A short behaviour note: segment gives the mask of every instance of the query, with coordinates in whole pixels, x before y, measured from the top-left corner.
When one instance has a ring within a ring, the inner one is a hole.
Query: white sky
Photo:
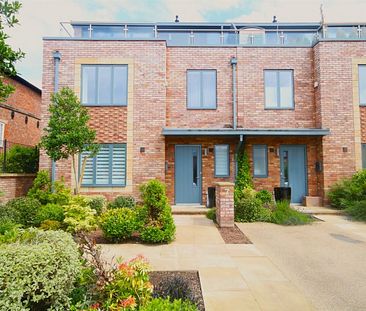
[[[276,15],[279,22],[293,22],[320,21],[320,4],[323,3],[326,22],[366,22],[366,0],[247,0],[60,0],[22,0],[23,6],[19,14],[20,24],[9,31],[11,38],[10,42],[13,47],[22,49],[26,54],[25,59],[16,66],[21,76],[41,88],[42,70],[42,36],[66,35],[60,29],[59,21],[81,20],[96,21],[123,21],[130,22],[149,21],[153,22],[160,21],[174,21],[175,15],[179,15],[181,21],[187,22],[192,21],[208,21],[272,22],[272,16]]]

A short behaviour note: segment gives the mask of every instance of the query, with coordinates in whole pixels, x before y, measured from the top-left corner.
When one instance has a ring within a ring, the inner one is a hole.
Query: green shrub
[[[37,174],[32,186],[27,195],[28,197],[36,199],[43,205],[50,203],[61,205],[65,205],[70,203],[72,197],[70,189],[65,186],[63,181],[57,181],[52,184],[49,175],[48,171],[44,170],[40,170]]]
[[[9,244],[3,244],[0,249],[0,297],[1,305],[0,310],[69,310],[69,295],[73,289],[73,285],[80,272],[81,267],[79,254],[77,245],[69,234],[61,231],[44,231],[36,229],[28,229],[20,233],[16,242]]]
[[[137,306],[142,307],[146,305],[150,301],[153,288],[149,280],[149,273],[150,267],[146,260],[140,256],[126,262],[119,264],[114,272],[112,281],[105,286],[104,295],[105,299],[103,305],[105,310],[118,310],[118,306],[122,306],[129,310]]]
[[[37,199],[41,204],[46,204],[50,202],[49,196],[51,195],[52,191],[52,184],[49,176],[49,172],[45,170],[40,170],[37,174],[36,178],[34,179],[32,187],[29,190],[27,196],[31,198]]]
[[[290,203],[287,201],[279,201],[281,202],[277,202],[274,210],[271,217],[271,222],[282,225],[300,225],[309,223],[313,221],[313,220],[310,216],[295,210],[290,207]]]
[[[345,209],[352,205],[354,202],[366,200],[366,170],[362,170],[353,175],[351,178],[343,180],[333,185],[327,193],[331,206],[338,209]]]
[[[141,311],[168,311],[166,310],[173,311],[198,311],[198,309],[194,304],[187,300],[185,301],[181,300],[177,300],[171,301],[168,299],[158,298],[154,298],[156,299],[151,300],[151,302],[145,306],[139,309]]]
[[[57,221],[61,223],[64,219],[65,218],[64,213],[64,209],[62,206],[55,204],[49,203],[45,205],[42,205],[38,210],[36,223],[38,225],[47,220]]]
[[[346,210],[346,214],[350,216],[354,219],[360,221],[366,221],[366,200],[362,200],[362,201],[353,202]]]
[[[87,206],[80,205],[80,198],[77,198],[69,204],[64,206],[65,213],[65,217],[64,222],[66,226],[66,230],[72,233],[76,233],[82,231],[87,232],[96,229],[96,221],[95,217],[96,211]]]
[[[150,180],[149,182],[141,186],[141,195],[143,199],[143,207],[139,209],[139,218],[143,223],[140,232],[140,237],[144,242],[153,243],[160,243],[174,241],[176,226],[175,228],[174,220],[172,216],[171,207],[169,206],[164,184],[157,180]]]
[[[20,227],[19,224],[16,223],[10,219],[6,218],[2,218],[1,220],[0,218],[0,235],[4,235],[5,233],[14,229],[14,228],[18,228]]]
[[[97,215],[100,215],[105,207],[106,203],[106,200],[104,196],[94,196],[92,197],[87,197],[88,206],[92,209],[95,210]]]
[[[117,196],[113,201],[108,204],[108,208],[110,209],[123,208],[133,208],[136,206],[136,202],[134,198],[131,196]]]
[[[45,220],[40,224],[40,228],[44,230],[58,230],[62,228],[62,223],[58,221],[54,220]]]
[[[8,211],[9,215],[11,215],[11,219],[15,222],[25,227],[29,227],[37,225],[37,215],[41,205],[38,200],[26,197],[19,197],[8,201],[5,207]]]
[[[256,197],[256,191],[250,188],[245,188],[241,190],[236,190],[234,194],[234,213],[235,221],[240,222],[268,221],[270,218],[270,213],[271,213],[270,209],[264,208],[261,200]]]
[[[267,190],[259,190],[255,195],[255,197],[259,199],[262,203],[262,204],[267,205],[272,203],[273,202],[273,198],[272,193]]]
[[[18,145],[14,145],[7,151],[6,156],[6,172],[11,173],[33,173],[37,172],[38,168],[39,158],[39,153],[38,148],[34,147],[27,147]],[[0,157],[1,162],[2,164],[4,155],[1,153]]]
[[[109,210],[102,214],[100,218],[100,226],[102,230],[105,237],[115,242],[124,240],[130,238],[133,233],[139,229],[139,224],[136,216],[136,212],[132,209],[126,208],[119,208],[110,210]]]
[[[249,158],[246,152],[244,151],[243,151],[238,154],[238,160],[237,158],[238,166],[238,170],[236,179],[235,184],[235,189],[240,191],[241,190],[245,188],[253,188],[253,184],[252,177],[250,170],[250,165]]]
[[[215,222],[216,222],[216,208],[211,208],[207,211],[206,216],[207,218]]]

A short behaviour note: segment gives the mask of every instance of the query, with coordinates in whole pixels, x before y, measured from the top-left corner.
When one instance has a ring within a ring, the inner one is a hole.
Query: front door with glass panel
[[[175,148],[175,204],[201,204],[201,146],[195,145],[177,145]]]
[[[280,148],[281,173],[280,171],[281,179],[281,187],[291,187],[291,203],[302,203],[303,197],[307,195],[307,184],[306,151],[306,146],[302,145],[281,145]]]

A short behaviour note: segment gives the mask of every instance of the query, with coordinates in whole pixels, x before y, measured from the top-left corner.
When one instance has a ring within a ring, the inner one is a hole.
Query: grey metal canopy
[[[228,128],[209,129],[177,128],[163,128],[162,134],[165,136],[235,136],[239,135],[254,136],[324,136],[329,135],[330,131],[329,129],[303,128],[256,128],[244,129],[244,128],[235,130]]]

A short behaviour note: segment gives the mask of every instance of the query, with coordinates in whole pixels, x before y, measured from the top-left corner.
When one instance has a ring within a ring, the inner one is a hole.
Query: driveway
[[[329,215],[325,216],[317,216],[323,220],[310,225],[291,227],[285,227],[267,223],[237,224],[252,241],[259,251],[276,265],[283,274],[287,278],[304,294],[318,310],[366,310],[366,223],[350,222],[344,216]]]
[[[109,262],[119,256],[123,256],[126,260],[141,253],[149,260],[154,270],[198,270],[200,278],[206,311],[238,311],[255,310],[282,311],[315,310],[302,291],[297,288],[266,255],[261,252],[255,244],[240,245],[225,244],[218,231],[211,221],[200,215],[181,216],[176,214],[174,217],[177,228],[176,240],[168,245],[117,244],[102,245],[103,255]]]

